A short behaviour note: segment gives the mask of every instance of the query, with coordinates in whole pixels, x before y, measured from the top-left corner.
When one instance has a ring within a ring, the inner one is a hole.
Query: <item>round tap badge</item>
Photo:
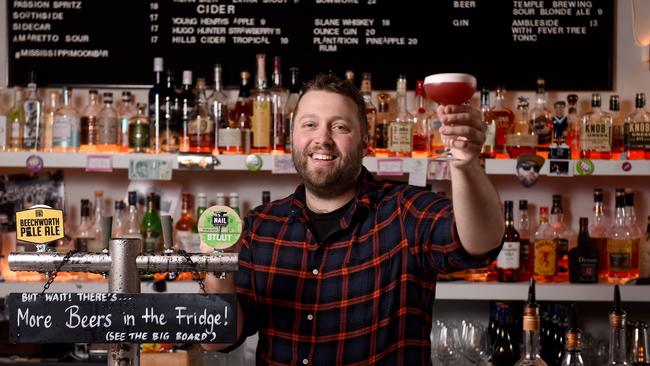
[[[28,171],[32,174],[35,174],[39,172],[44,166],[44,162],[42,158],[40,156],[36,155],[31,155],[27,158],[26,163],[26,167]]]
[[[235,211],[229,207],[216,205],[209,208],[200,216],[197,227],[201,243],[209,247],[219,250],[227,249],[237,243],[242,232],[242,221]]]
[[[259,171],[262,167],[263,163],[263,159],[258,155],[254,154],[251,154],[247,156],[245,160],[245,164],[246,168],[250,171]]]
[[[576,165],[575,169],[578,174],[582,176],[587,175],[591,175],[594,173],[595,167],[593,162],[589,159],[583,158],[576,162]]]

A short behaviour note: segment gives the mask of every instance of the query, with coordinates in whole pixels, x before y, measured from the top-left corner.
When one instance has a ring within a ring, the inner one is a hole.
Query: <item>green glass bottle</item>
[[[160,217],[155,209],[154,201],[155,201],[154,193],[152,193],[147,196],[146,211],[143,217],[141,225],[141,230],[144,244],[143,249],[144,253],[162,252],[163,247],[162,242],[162,229]]]

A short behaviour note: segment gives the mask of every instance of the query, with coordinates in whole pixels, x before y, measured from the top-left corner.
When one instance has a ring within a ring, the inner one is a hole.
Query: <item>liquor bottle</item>
[[[53,151],[53,134],[54,124],[56,112],[60,107],[60,93],[57,91],[51,91],[48,93],[47,104],[46,102],[43,111],[42,122],[43,126],[42,141],[41,145],[43,150],[49,152]]]
[[[497,280],[500,282],[516,282],[519,280],[518,275],[520,264],[520,247],[521,243],[519,234],[514,226],[513,207],[513,201],[504,201],[505,229],[503,240],[503,245],[497,259]]]
[[[607,275],[608,262],[607,245],[609,234],[605,220],[603,206],[603,190],[600,188],[595,188],[593,195],[594,199],[593,218],[589,230],[590,242],[590,246],[597,251],[599,256],[598,258],[599,278],[606,281]]]
[[[506,136],[506,149],[510,158],[515,158],[524,153],[535,153],[538,142],[538,137],[534,128],[529,118],[527,98],[520,97],[517,109],[517,115]]]
[[[631,364],[634,366],[650,366],[650,344],[648,340],[648,327],[647,323],[643,322],[638,322],[634,328],[632,333],[631,358]]]
[[[190,152],[190,136],[189,125],[194,112],[195,102],[195,96],[192,90],[192,71],[188,70],[184,70],[182,76],[182,88],[181,92],[177,94],[176,98],[178,99],[181,129],[179,145],[179,152]]]
[[[560,364],[562,366],[583,366],[584,363],[581,352],[582,344],[582,332],[578,327],[576,305],[572,303],[571,307],[569,321],[569,327],[566,334],[565,352]]]
[[[129,131],[131,118],[137,115],[138,111],[136,105],[134,105],[132,96],[130,92],[124,91],[122,94],[122,102],[117,111],[118,113],[118,151],[125,152],[129,150]],[[146,116],[146,109],[145,114]]]
[[[530,224],[528,212],[528,200],[519,200],[519,218],[517,228],[520,238],[520,252],[519,271],[518,276],[520,281],[528,281],[532,276],[534,264],[534,250],[531,246],[530,235]]]
[[[615,221],[610,230],[610,234],[607,244],[608,266],[608,281],[611,283],[623,283],[632,277],[632,266],[633,236],[625,222],[625,194],[623,189],[616,189],[616,206]]]
[[[236,126],[231,127],[229,122],[228,99],[224,92],[223,86],[222,67],[220,64],[214,64],[214,79],[213,90],[208,100],[209,105],[215,122],[215,129],[216,133],[214,138],[215,144],[214,153],[220,153],[224,152],[230,147],[241,149],[241,130]]]
[[[125,209],[124,201],[120,200],[116,200],[114,206],[113,218],[112,225],[112,230],[111,237],[116,238],[122,238],[127,231],[128,217],[126,216]]]
[[[82,112],[80,121],[81,125],[80,130],[80,151],[97,151],[98,137],[98,127],[97,116],[103,107],[99,103],[99,96],[97,90],[89,90],[89,100],[88,105],[85,106]]]
[[[412,157],[417,158],[426,158],[431,156],[431,137],[429,117],[426,108],[425,101],[424,84],[423,80],[417,80],[415,92],[416,100],[416,108],[413,115],[413,146]]]
[[[367,121],[368,137],[368,153],[371,157],[374,153],[375,143],[375,132],[377,117],[377,109],[372,101],[372,77],[370,73],[364,72],[362,75],[362,79],[360,87],[360,92],[365,104],[365,112]],[[416,96],[417,94],[417,88],[416,90]]]
[[[250,151],[251,141],[251,117],[253,112],[252,107],[252,101],[250,97],[250,82],[249,84],[250,75],[248,71],[243,71],[239,74],[241,79],[238,97],[231,113],[230,122],[231,127],[237,127],[241,129],[242,139],[242,151],[246,153]]]
[[[150,135],[151,130],[149,119],[146,114],[147,106],[143,103],[138,103],[136,115],[132,116],[129,120],[128,129],[128,152],[143,153],[149,152],[150,144],[151,140]]]
[[[64,86],[62,90],[63,98],[63,105],[55,111],[52,132],[52,150],[56,152],[69,152],[78,151],[80,144],[80,117],[78,111],[71,105],[72,89]]]
[[[569,281],[573,283],[594,283],[598,282],[599,255],[597,250],[591,246],[588,224],[588,218],[582,216],[579,221],[580,229],[578,237],[578,243],[577,247],[573,248],[569,251]]]
[[[592,110],[584,114],[581,120],[580,142],[581,158],[596,159],[610,159],[612,148],[612,119],[610,114],[601,110],[601,96],[597,93],[592,93]]]
[[[578,95],[574,94],[570,94],[567,96],[568,112],[567,116],[569,125],[568,127],[567,144],[569,145],[571,152],[571,159],[576,160],[580,158],[580,137],[581,121],[578,116],[577,107],[578,99]]]
[[[410,157],[412,152],[413,126],[413,118],[407,110],[406,92],[407,84],[406,75],[400,75],[397,82],[396,94],[397,96],[397,112],[394,118],[389,121],[388,143],[389,156],[406,157]]]
[[[23,140],[23,149],[35,151],[42,149],[42,129],[43,127],[41,118],[42,108],[42,103],[37,94],[37,86],[35,80],[35,76],[34,72],[30,72],[30,81],[27,86],[28,96],[23,102],[24,119]]]
[[[530,110],[529,118],[531,123],[538,138],[538,142],[537,149],[540,151],[547,151],[553,139],[552,132],[553,132],[552,115],[546,106],[545,80],[542,78],[538,78],[537,83],[536,104],[534,108]]]
[[[23,149],[23,141],[22,137],[25,126],[25,120],[23,106],[23,92],[21,88],[17,87],[14,90],[14,104],[7,114],[7,123],[9,127],[9,149],[12,151],[18,151]]]
[[[103,190],[96,190],[94,194],[94,200],[92,222],[92,232],[95,239],[88,242],[86,247],[87,251],[92,252],[101,252],[103,248],[102,241],[102,221],[101,219],[104,211],[103,208]]]
[[[88,248],[94,246],[90,243],[96,241],[96,238],[92,223],[90,219],[89,199],[81,199],[80,218],[80,223],[74,236],[75,244],[76,249],[82,252],[92,251]]]
[[[524,308],[523,325],[524,334],[523,351],[521,358],[515,365],[520,366],[534,365],[537,366],[546,366],[547,364],[540,355],[540,322],[539,307],[536,302],[535,295],[535,280],[531,278],[529,288],[528,299]]]
[[[140,225],[141,221],[137,206],[137,191],[128,191],[128,212],[126,221],[127,221],[124,237],[135,238],[141,238]]]
[[[496,100],[495,105],[491,112],[496,122],[495,139],[495,145],[494,147],[496,156],[506,154],[506,136],[514,122],[515,116],[512,110],[506,107],[505,102],[505,94],[506,90],[502,87],[498,87],[495,92],[496,96]]]
[[[3,152],[8,151],[8,146],[9,148],[8,141],[9,133],[10,133],[8,124],[7,123],[7,117],[4,113],[0,113],[0,152]],[[0,274],[0,279],[2,278]]]
[[[241,216],[241,211],[239,205],[239,196],[237,192],[231,192],[229,195],[229,207],[233,209],[237,214],[240,218]]]
[[[550,225],[554,232],[557,244],[557,272],[555,280],[557,282],[564,282],[568,280],[568,273],[569,269],[568,256],[569,247],[573,247],[575,242],[575,238],[573,230],[564,224],[563,219],[562,196],[556,193],[553,197],[553,204],[551,210],[551,216]]]
[[[627,361],[626,342],[626,334],[625,330],[626,324],[626,313],[622,308],[619,285],[616,285],[614,289],[614,309],[610,312],[609,317],[610,333],[608,359],[607,365],[615,366],[630,365]]]
[[[196,153],[212,153],[215,146],[214,142],[215,136],[215,120],[206,93],[206,84],[204,79],[198,78],[196,87],[197,93],[196,103],[189,121],[187,130],[189,137],[189,152]]]
[[[489,350],[493,350],[497,334],[499,320],[498,319],[498,310],[500,303],[496,301],[489,301],[489,314],[490,314],[488,323],[486,331],[487,332],[488,344]]]
[[[154,140],[152,146],[154,152],[157,153],[161,152],[160,139],[159,133],[163,130],[162,127],[165,116],[165,102],[166,86],[163,78],[164,64],[164,59],[161,57],[155,57],[153,60],[154,83],[148,94],[148,104],[149,108],[148,115],[151,121],[152,127],[152,136]]]
[[[355,75],[353,70],[348,69],[345,73],[345,79],[351,83],[353,85],[355,85]]]
[[[159,114],[158,126],[155,120],[152,120],[152,143],[153,151],[157,153],[161,152],[178,153],[180,146],[180,131],[182,128],[182,120],[181,101],[175,87],[173,70],[168,70],[166,74],[166,83],[161,95],[161,110]]]
[[[299,76],[299,68],[295,67],[291,67],[290,70],[291,79],[289,89],[289,95],[287,101],[287,105],[285,117],[285,153],[291,153],[292,149],[292,125],[293,115],[300,95],[300,91],[301,87]]]
[[[281,154],[285,153],[285,131],[284,133],[286,108],[288,96],[288,90],[282,86],[281,60],[279,56],[275,56],[273,60],[272,84],[270,91],[271,95],[271,117],[272,115],[271,123],[272,127],[271,150],[272,153]]]
[[[374,137],[374,155],[376,156],[385,157],[389,155],[388,147],[389,139],[388,133],[391,116],[390,106],[391,98],[388,93],[381,93],[377,95],[377,112]]]
[[[643,236],[643,232],[637,224],[636,214],[634,207],[634,192],[629,188],[624,188],[625,196],[625,207],[624,211],[625,215],[625,223],[632,237],[632,276],[638,276],[639,260],[639,247]]]
[[[621,155],[624,151],[624,123],[623,118],[620,112],[620,100],[618,95],[611,95],[609,105],[609,113],[612,118],[612,158],[617,160],[621,158]]]
[[[270,203],[271,200],[270,191],[262,191],[262,205],[266,205],[266,204]],[[649,221],[650,223],[650,218]],[[649,226],[650,228],[650,225]]]
[[[505,365],[513,365],[517,359],[514,346],[508,330],[508,322],[507,307],[500,307],[497,317],[498,319],[498,324],[494,341],[494,344],[491,357],[490,356],[489,364],[494,366]]]
[[[255,88],[251,93],[252,103],[251,129],[252,131],[252,143],[251,148],[253,152],[262,153],[266,153],[270,152],[272,133],[272,97],[267,88],[267,83],[265,67],[265,54],[257,54],[257,74]]]
[[[639,276],[642,278],[650,278],[650,216],[648,216],[647,223],[647,227],[646,231],[645,240],[642,240],[639,246]]]
[[[495,158],[496,156],[495,142],[496,136],[496,127],[497,121],[491,110],[489,100],[489,89],[483,87],[480,94],[480,108],[482,120],[486,127],[485,131],[486,139],[481,150],[481,157],[486,158]]]
[[[176,249],[181,249],[191,253],[194,248],[192,248],[191,240],[192,234],[192,229],[195,225],[192,212],[192,194],[185,192],[182,195],[181,218],[175,223],[175,238],[174,242],[177,247]]]
[[[117,112],[113,106],[113,94],[109,92],[105,92],[103,95],[103,107],[97,116],[98,135],[97,142],[97,146],[98,150],[111,152],[118,151],[118,127],[119,125]]]
[[[552,282],[557,273],[557,240],[553,229],[548,222],[548,207],[540,207],[539,218],[540,223],[533,236],[534,246],[534,259],[533,276],[536,281],[544,283]]]
[[[225,193],[221,192],[217,192],[215,198],[215,205],[220,206],[227,206]]]
[[[141,231],[143,238],[143,252],[148,253],[160,252],[163,248],[162,241],[162,228],[160,218],[155,209],[154,200],[155,200],[154,193],[151,193],[147,196],[146,211],[142,219],[141,227]]]
[[[646,139],[647,131],[650,131],[650,115],[645,111],[646,99],[645,93],[637,93],[635,99],[635,111],[626,117],[624,125],[624,141],[626,157],[628,159],[650,159],[650,153],[645,152],[646,150]]]
[[[200,241],[198,233],[198,223],[200,219],[202,214],[204,213],[207,208],[207,195],[200,191],[197,195],[196,206],[197,204],[197,211],[196,216],[195,223],[192,229],[191,244],[191,252],[197,253],[201,251],[200,246]]]

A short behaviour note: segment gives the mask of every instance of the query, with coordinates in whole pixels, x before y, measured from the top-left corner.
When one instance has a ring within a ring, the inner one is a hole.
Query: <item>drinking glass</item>
[[[473,95],[476,89],[476,79],[473,75],[462,73],[438,73],[426,77],[424,83],[424,88],[427,95],[440,105],[444,106],[449,105],[461,105],[469,101]],[[453,140],[445,142],[445,149],[443,154],[434,157],[435,160],[457,160],[452,155],[450,146],[453,142]]]
[[[481,323],[466,321],[462,321],[461,334],[463,354],[472,364],[479,365],[484,361],[487,361],[489,357],[489,345],[486,328]]]
[[[448,366],[460,359],[461,355],[461,349],[460,338],[458,328],[454,323],[450,322],[437,321],[432,330],[432,357],[437,360],[445,366]]]

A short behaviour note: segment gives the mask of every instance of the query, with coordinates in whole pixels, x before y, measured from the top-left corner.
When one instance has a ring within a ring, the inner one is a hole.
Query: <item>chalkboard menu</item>
[[[411,88],[415,80],[437,72],[467,72],[476,75],[480,85],[504,85],[510,89],[534,89],[536,78],[545,77],[549,89],[580,90],[608,90],[613,84],[615,1],[609,0],[426,0],[204,0],[22,1],[8,1],[9,85],[26,84],[30,70],[35,70],[40,85],[148,86],[153,83],[153,57],[164,56],[166,65],[175,69],[178,81],[182,69],[193,70],[195,76],[212,79],[212,67],[216,62],[223,65],[226,85],[237,86],[239,71],[246,69],[254,73],[256,52],[282,57],[284,74],[288,74],[288,66],[299,66],[305,79],[318,72],[332,71],[342,75],[346,69],[372,73],[375,89],[394,89],[398,74],[407,74]]]

